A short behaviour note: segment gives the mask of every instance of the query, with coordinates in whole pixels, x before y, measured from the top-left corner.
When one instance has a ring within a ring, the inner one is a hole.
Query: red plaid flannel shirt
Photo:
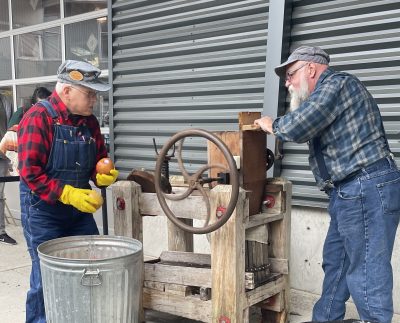
[[[63,186],[59,180],[49,177],[45,171],[53,141],[53,120],[45,108],[41,105],[36,104],[25,114],[18,127],[18,147],[19,169],[21,179],[27,184],[29,188],[43,200],[50,203],[56,203],[62,192]],[[66,105],[62,102],[55,90],[48,99],[60,116],[58,120],[61,124],[74,126],[78,126],[85,122],[96,142],[97,153],[96,160],[106,157],[107,153],[103,138],[100,132],[99,123],[94,115],[88,116],[83,116],[71,115],[68,110]],[[95,179],[95,169],[92,178]]]

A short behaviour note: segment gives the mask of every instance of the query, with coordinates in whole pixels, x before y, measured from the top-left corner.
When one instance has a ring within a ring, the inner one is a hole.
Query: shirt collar
[[[328,67],[320,76],[315,87],[316,88],[323,83],[324,80],[329,76],[335,72],[332,68]]]
[[[71,120],[73,124],[80,125],[85,125],[87,121],[87,117],[83,116],[80,116],[71,114],[71,113],[66,105],[61,99],[56,91],[54,91],[49,99],[50,100],[55,104],[58,110],[59,114],[62,118],[64,120]]]
[[[67,107],[61,99],[55,89],[49,99],[53,104],[55,104],[60,115],[64,120],[67,120],[69,115],[69,112]]]

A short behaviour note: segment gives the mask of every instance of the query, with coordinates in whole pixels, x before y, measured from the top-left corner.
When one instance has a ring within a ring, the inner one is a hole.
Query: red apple
[[[115,168],[113,163],[111,159],[107,157],[99,160],[96,165],[96,172],[100,174],[110,174],[110,171]]]

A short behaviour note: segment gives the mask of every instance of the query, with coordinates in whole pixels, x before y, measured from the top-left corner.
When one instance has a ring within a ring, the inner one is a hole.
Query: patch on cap
[[[100,80],[99,77],[101,73],[101,70],[95,66],[87,62],[71,60],[67,60],[59,66],[57,73],[57,80],[63,83],[80,85],[101,92],[110,90],[110,85]]]
[[[69,76],[72,80],[76,81],[80,81],[84,78],[82,73],[80,71],[74,70],[69,72]]]

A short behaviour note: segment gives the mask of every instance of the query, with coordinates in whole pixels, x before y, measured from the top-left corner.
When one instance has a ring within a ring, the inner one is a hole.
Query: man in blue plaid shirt
[[[393,314],[393,302],[392,298],[393,278],[391,259],[396,232],[400,216],[400,175],[388,144],[377,104],[363,84],[353,75],[335,71],[329,67],[330,56],[319,47],[301,46],[290,55],[287,61],[274,69],[277,75],[284,78],[291,97],[290,112],[274,120],[269,115],[255,121],[263,130],[274,135],[281,140],[302,143],[309,142],[309,164],[320,189],[326,191],[330,198],[328,210],[331,219],[323,250],[323,269],[325,274],[321,297],[315,305],[313,311],[313,321],[323,321],[342,320],[345,314],[345,302],[352,296],[361,320],[385,323],[391,322]]]

